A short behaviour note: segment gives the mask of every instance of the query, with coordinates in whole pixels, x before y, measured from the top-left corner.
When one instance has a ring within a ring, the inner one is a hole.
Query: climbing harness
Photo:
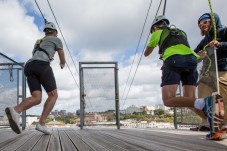
[[[50,57],[49,53],[44,49],[40,47],[40,45],[42,42],[46,37],[47,36],[43,37],[42,39],[38,40],[37,41],[35,45],[34,52],[33,50],[33,55],[38,51],[42,51],[43,52],[48,56],[49,60],[49,61],[53,61],[54,59]]]
[[[175,27],[177,26],[173,25],[169,26],[171,27],[164,27],[162,33],[160,37],[159,46],[159,54],[162,56],[166,49],[171,46],[179,44],[183,44],[189,47],[189,44],[187,40],[187,36],[185,32]]]

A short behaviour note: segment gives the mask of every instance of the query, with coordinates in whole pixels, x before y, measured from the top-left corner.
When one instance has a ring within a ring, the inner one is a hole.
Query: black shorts
[[[180,80],[182,83],[182,85],[192,85],[197,86],[198,74],[197,70],[193,70],[187,72],[183,72],[179,73],[172,70],[166,67],[162,67],[162,80],[161,87],[166,85],[179,84],[180,84]],[[188,68],[186,67],[194,68],[196,69],[197,65],[197,60],[195,56],[193,55],[175,55],[170,57],[165,60],[166,62],[167,63],[175,67],[176,68]]]
[[[34,61],[33,61],[26,64],[25,67],[24,72],[27,78],[27,82],[31,93],[36,90],[42,91],[41,86],[43,86],[43,87],[47,93],[52,91],[56,89],[57,88],[55,78],[51,66],[50,68],[50,63],[42,61],[36,61],[38,60]]]

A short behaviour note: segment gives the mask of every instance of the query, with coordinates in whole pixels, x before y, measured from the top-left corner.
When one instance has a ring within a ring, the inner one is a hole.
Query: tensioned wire
[[[76,69],[76,70],[78,74],[78,71],[75,65],[74,61],[68,48],[68,46],[62,33],[59,25],[58,24],[57,20],[50,5],[49,1],[47,0],[50,7],[53,15],[55,19],[55,21],[56,21],[60,32],[62,36],[68,51],[70,55]],[[70,68],[67,62],[66,63],[66,64],[69,70],[71,75],[72,75],[73,79],[75,82],[78,88],[79,88],[79,86]],[[35,2],[43,18],[45,23],[47,22],[47,21],[42,12],[36,0],[35,1]]]
[[[131,81],[129,89],[126,96],[123,104],[122,107],[124,106],[126,101],[131,88],[133,82],[137,71],[143,55],[148,41],[150,35],[149,33],[145,44],[143,50],[143,52],[142,52],[138,63],[137,66],[135,73],[134,73],[132,81]],[[150,9],[152,1],[151,1],[147,14],[144,25],[145,25],[145,24],[147,20],[147,19]],[[164,5],[163,11],[163,15],[165,15],[166,5],[166,0],[165,0]],[[160,3],[157,11],[155,17],[156,18],[160,8],[160,6],[162,2],[162,0],[161,1]],[[143,33],[143,29],[142,31],[141,35]],[[144,30],[144,27],[143,28]]]
[[[146,22],[146,19],[148,18],[146,18],[141,32],[140,35],[139,41],[138,41],[135,53],[134,54],[133,60],[131,64],[130,70],[128,75],[126,83],[122,94],[121,100],[123,100],[123,99],[126,89],[129,79],[130,75],[131,75],[133,64],[134,64],[136,55],[138,51],[139,46],[143,33]],[[152,2],[152,0],[150,2],[149,8],[147,14],[147,16]],[[160,5],[159,6],[160,8]]]
[[[65,44],[67,47],[67,49],[69,53],[75,67],[78,74],[78,71],[76,67],[73,59],[70,52],[67,44],[64,37],[62,32],[61,31],[60,27],[55,16],[52,8],[49,2],[48,0],[48,3],[51,10],[57,24],[60,32],[64,40]],[[78,88],[79,88],[79,86],[74,76],[74,75],[71,70],[67,62],[66,63],[66,64],[69,70],[71,75],[72,75],[73,79],[75,82]],[[47,21],[44,16],[37,2],[36,1],[36,0],[35,1],[35,2],[43,18],[46,24]],[[93,106],[91,105],[91,108],[94,110]],[[88,96],[87,95],[88,101],[90,100]],[[92,104],[90,102],[88,103]]]
[[[133,61],[131,65],[130,72],[129,72],[125,87],[123,93],[121,101],[122,99],[123,101],[123,98],[126,88],[129,78],[129,77],[131,73],[132,69],[135,59],[139,46],[140,42],[141,41],[144,30],[147,20],[150,10],[152,2],[152,0],[151,0],[149,6],[146,17],[144,23],[140,36],[136,49],[135,55],[134,56]],[[135,77],[135,75],[137,71],[140,61],[139,60],[139,64],[138,62],[136,70],[134,74],[131,82],[127,93],[125,98],[124,101],[121,106],[123,107],[124,106],[126,101],[131,88],[133,82]],[[146,46],[149,36],[149,35],[148,36],[145,44]],[[143,51],[140,58],[141,61],[141,58],[143,54]]]
[[[77,70],[77,68],[75,64],[75,62],[72,56],[68,46],[65,39],[60,27],[57,20],[52,8],[49,2],[49,0],[47,0],[48,4],[53,15],[58,27],[63,39],[67,49],[71,58],[75,68],[79,76],[78,68]],[[75,81],[78,88],[79,88],[79,86],[74,76],[73,75],[74,81]],[[68,63],[66,62],[67,67],[70,69]],[[71,69],[70,71],[73,76]]]

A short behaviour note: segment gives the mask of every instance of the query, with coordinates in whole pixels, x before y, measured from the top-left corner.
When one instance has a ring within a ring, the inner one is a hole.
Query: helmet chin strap
[[[53,32],[57,30],[49,29],[45,29],[45,33],[49,34],[50,33],[55,33]]]

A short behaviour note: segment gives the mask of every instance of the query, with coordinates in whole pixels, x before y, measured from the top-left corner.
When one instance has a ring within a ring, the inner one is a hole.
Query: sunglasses
[[[202,25],[206,25],[210,23],[212,21],[209,19],[203,21],[202,22],[201,20],[198,26],[201,27]]]

